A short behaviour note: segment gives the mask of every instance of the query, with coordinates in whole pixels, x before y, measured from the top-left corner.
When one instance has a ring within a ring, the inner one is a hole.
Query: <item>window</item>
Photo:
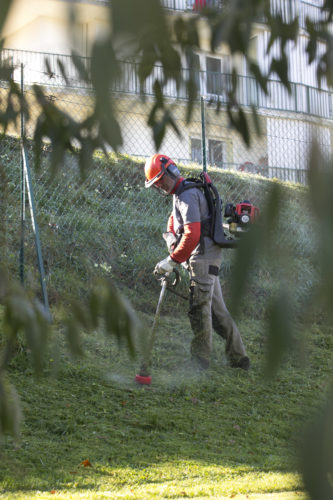
[[[212,166],[223,168],[223,157],[224,143],[218,140],[208,139],[207,159],[207,163]],[[202,144],[201,139],[191,138],[191,160],[196,162],[200,164],[202,163]]]
[[[222,141],[214,140],[210,140],[209,138],[208,143],[208,162],[210,165],[222,168],[223,166],[223,143]]]
[[[206,60],[207,82],[207,93],[210,94],[223,95],[228,88],[228,82],[229,78],[227,75],[230,71],[230,60],[228,56],[224,56],[223,58],[215,58],[206,56]]]
[[[212,57],[206,57],[207,84],[207,92],[211,94],[219,94],[222,92],[221,67],[221,63],[220,59],[210,58]]]
[[[202,163],[202,152],[201,139],[191,138],[191,160],[200,164]]]

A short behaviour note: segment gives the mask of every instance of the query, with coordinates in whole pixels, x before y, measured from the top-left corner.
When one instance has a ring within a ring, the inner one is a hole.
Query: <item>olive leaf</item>
[[[13,385],[9,382],[7,377],[5,377],[1,373],[0,380],[0,435],[9,434],[17,438],[19,437],[20,430],[22,419],[22,412],[19,397]]]
[[[304,483],[311,500],[331,500],[333,497],[333,429],[332,425],[333,417],[333,389],[327,394],[326,403],[323,408],[319,411],[313,420],[307,427],[305,432],[303,445],[301,448],[301,461]]]

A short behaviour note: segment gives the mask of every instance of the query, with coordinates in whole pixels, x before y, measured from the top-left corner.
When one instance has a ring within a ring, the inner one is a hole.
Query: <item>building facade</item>
[[[325,156],[331,159],[333,139],[333,93],[324,80],[318,87],[315,62],[309,65],[306,56],[307,35],[306,18],[317,21],[324,15],[321,9],[322,0],[271,0],[271,13],[280,14],[286,22],[298,17],[300,29],[297,44],[290,43],[287,47],[291,93],[276,79],[268,82],[268,96],[261,90],[247,66],[245,58],[231,56],[223,44],[215,54],[211,53],[207,32],[202,28],[200,49],[196,54],[196,81],[199,95],[203,96],[205,104],[206,144],[208,164],[217,168],[234,169],[297,182],[306,183],[307,158],[312,139],[316,137]],[[90,108],[91,90],[79,78],[69,55],[74,48],[88,68],[92,42],[108,30],[108,1],[29,0],[29,7],[24,0],[17,0],[3,32],[4,46],[1,57],[12,62],[14,80],[21,81],[23,70],[25,88],[36,82],[44,86],[52,99],[57,100],[59,106],[68,111],[70,99],[76,119],[86,116]],[[162,80],[162,67],[156,65],[153,72],[145,82],[143,100],[134,62],[122,61],[122,76],[112,90],[123,137],[122,153],[143,157],[153,154],[155,149],[151,130],[147,125],[155,78]],[[180,136],[173,130],[168,130],[161,147],[162,151],[180,162],[202,162],[202,117],[199,103],[195,106],[191,123],[186,123],[186,95],[170,81],[164,88],[164,94],[172,111]],[[261,136],[255,135],[247,148],[237,133],[230,128],[225,110],[232,66],[237,69],[238,77],[237,98],[252,125],[250,114],[253,105],[257,110],[261,131]],[[252,59],[258,62],[262,71],[267,73],[272,57],[279,56],[279,45],[274,44],[268,56],[269,31],[264,21],[260,19],[254,26],[249,49]],[[224,6],[220,0],[162,0],[167,16],[193,16],[205,5]],[[70,30],[68,8],[73,3],[76,8],[76,19]],[[188,70],[188,61],[182,59],[184,76]],[[61,66],[65,69],[67,78],[61,70]],[[221,107],[220,113],[216,113],[217,106]],[[325,48],[323,41],[321,51]]]

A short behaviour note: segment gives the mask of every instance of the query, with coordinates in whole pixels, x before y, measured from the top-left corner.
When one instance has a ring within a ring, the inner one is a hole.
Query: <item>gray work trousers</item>
[[[220,261],[199,259],[190,261],[188,270],[190,274],[190,303],[189,318],[194,336],[191,345],[191,356],[205,368],[209,366],[212,346],[212,329],[226,341],[225,347],[226,354],[231,364],[237,364],[242,357],[247,356],[239,331],[226,306],[224,301],[218,273],[220,264]]]

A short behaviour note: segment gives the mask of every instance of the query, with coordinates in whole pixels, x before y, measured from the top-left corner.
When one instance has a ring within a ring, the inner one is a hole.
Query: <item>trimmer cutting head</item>
[[[142,385],[150,385],[152,381],[152,377],[150,376],[145,376],[138,374],[135,377],[135,382],[136,382]]]

